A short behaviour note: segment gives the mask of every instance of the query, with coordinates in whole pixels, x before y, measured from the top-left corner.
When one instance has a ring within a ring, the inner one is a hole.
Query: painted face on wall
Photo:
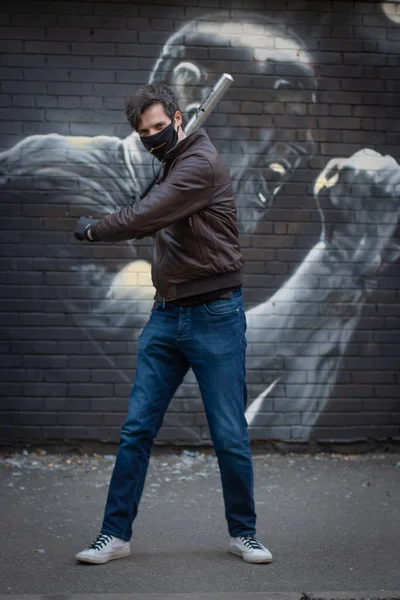
[[[270,22],[266,17],[254,16],[254,22],[233,22],[223,12],[190,23],[174,35],[165,46],[149,81],[162,81],[174,88],[179,97],[183,113],[187,120],[207,95],[221,74],[227,70],[227,59],[234,83],[206,124],[213,141],[229,168],[232,177],[238,209],[239,226],[242,233],[254,233],[259,222],[265,218],[276,197],[289,180],[296,181],[296,174],[314,152],[314,143],[312,135],[313,120],[308,107],[315,102],[316,82],[310,57],[300,39],[283,27]]]

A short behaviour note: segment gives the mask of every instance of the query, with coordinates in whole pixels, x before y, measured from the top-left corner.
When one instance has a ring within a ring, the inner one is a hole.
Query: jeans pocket
[[[239,312],[239,308],[237,299],[234,295],[232,298],[228,299],[221,298],[204,304],[204,308],[208,314],[216,316],[227,316],[232,315]]]

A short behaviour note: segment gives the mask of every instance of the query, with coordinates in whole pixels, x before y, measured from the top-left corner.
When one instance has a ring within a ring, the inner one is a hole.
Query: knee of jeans
[[[227,434],[220,434],[214,442],[214,447],[217,454],[222,453],[236,455],[248,455],[250,452],[250,445],[249,440],[247,436],[241,439],[236,436]]]
[[[132,441],[139,439],[144,439],[153,440],[156,435],[157,431],[156,423],[154,419],[131,419],[127,418],[123,424],[121,430],[121,442],[128,444],[132,443]]]

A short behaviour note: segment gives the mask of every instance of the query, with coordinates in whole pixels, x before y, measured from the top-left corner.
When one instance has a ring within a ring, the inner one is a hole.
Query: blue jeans
[[[253,469],[245,415],[246,399],[245,364],[246,342],[245,335],[246,321],[241,292],[236,290],[230,299],[220,299],[204,304],[187,308],[155,302],[149,319],[139,338],[137,367],[127,415],[121,431],[120,444],[110,484],[101,533],[111,534],[127,541],[131,538],[133,522],[137,514],[154,439],[158,432],[171,399],[189,368],[193,369],[200,388],[210,431],[220,470],[228,529],[231,536],[255,534],[256,518],[253,495]]]

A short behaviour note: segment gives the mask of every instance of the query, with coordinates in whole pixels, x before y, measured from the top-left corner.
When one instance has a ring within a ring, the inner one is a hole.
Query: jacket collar
[[[200,139],[203,138],[203,139],[208,137],[204,129],[202,128],[187,136],[182,140],[176,144],[173,148],[166,153],[164,163],[167,168],[171,164],[173,160],[185,152],[195,143]]]

